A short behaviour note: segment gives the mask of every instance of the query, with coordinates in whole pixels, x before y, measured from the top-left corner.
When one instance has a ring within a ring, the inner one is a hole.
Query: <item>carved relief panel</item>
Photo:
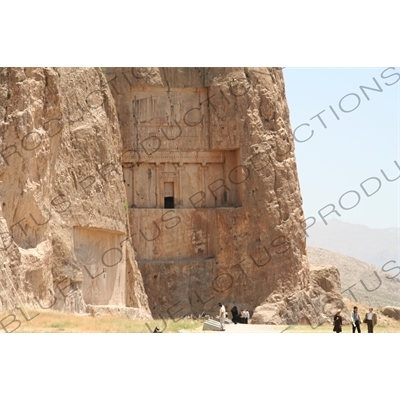
[[[209,149],[207,88],[135,88],[132,101],[133,129],[133,142],[137,148],[144,147],[148,153],[158,150],[180,151],[202,150]],[[155,136],[160,140],[150,140]]]

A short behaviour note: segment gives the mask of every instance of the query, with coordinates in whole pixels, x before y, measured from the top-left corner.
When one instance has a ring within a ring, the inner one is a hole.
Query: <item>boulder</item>
[[[265,302],[255,309],[251,322],[257,324],[272,324],[276,325],[285,324],[309,324],[315,328],[325,322],[332,323],[334,314],[340,309],[343,323],[350,323],[350,312],[344,304],[341,294],[340,274],[336,267],[329,265],[312,265],[310,268],[310,277],[311,285],[309,290],[300,291],[289,296],[282,297],[277,294],[273,295]]]
[[[396,320],[400,320],[400,309],[399,307],[387,306],[382,309],[382,313],[385,315],[395,319]]]

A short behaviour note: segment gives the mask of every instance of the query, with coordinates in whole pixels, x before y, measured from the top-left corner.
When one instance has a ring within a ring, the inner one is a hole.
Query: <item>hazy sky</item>
[[[400,174],[400,68],[383,67],[381,68],[284,68],[284,73],[287,99],[289,104],[291,124],[295,135],[295,149],[305,216],[314,217],[317,222],[322,220],[321,213],[329,223],[332,218],[376,228],[400,227],[400,178],[395,180]],[[311,225],[313,220],[309,219],[306,224]],[[381,170],[385,173],[390,182],[384,176]]]

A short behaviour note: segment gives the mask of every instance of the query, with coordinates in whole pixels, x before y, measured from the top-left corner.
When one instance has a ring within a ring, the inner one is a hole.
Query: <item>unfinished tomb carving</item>
[[[86,304],[95,305],[125,305],[125,274],[126,268],[124,243],[121,247],[119,242],[123,241],[124,235],[121,233],[100,229],[78,227],[74,227],[73,234],[75,256],[83,272],[82,291],[83,300]]]

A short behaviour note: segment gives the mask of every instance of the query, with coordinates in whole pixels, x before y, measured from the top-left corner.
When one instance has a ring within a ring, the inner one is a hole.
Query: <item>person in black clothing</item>
[[[239,313],[237,308],[235,304],[231,310],[232,316],[232,322],[235,324],[237,324],[238,320]]]
[[[340,310],[335,314],[334,319],[334,326],[333,331],[337,333],[341,333],[342,331],[342,317],[340,315]]]

